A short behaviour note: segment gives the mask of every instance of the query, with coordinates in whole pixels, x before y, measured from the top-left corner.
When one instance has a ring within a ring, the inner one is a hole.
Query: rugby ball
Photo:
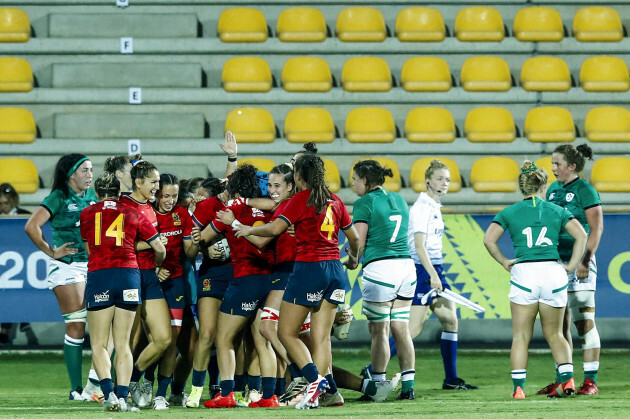
[[[230,256],[230,249],[228,244],[227,239],[223,238],[215,243],[214,245],[222,254],[223,255],[221,259],[220,259],[222,262],[227,260]]]

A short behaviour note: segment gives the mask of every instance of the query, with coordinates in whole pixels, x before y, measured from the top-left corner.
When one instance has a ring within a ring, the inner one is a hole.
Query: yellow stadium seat
[[[456,136],[456,128],[452,114],[446,109],[438,107],[420,107],[412,110],[407,114],[405,125],[405,135],[410,142],[435,142],[442,143],[453,142]]]
[[[378,9],[367,7],[351,7],[342,10],[339,12],[336,23],[336,36],[343,42],[381,42],[385,40],[386,36],[386,27],[384,18],[382,14]]]
[[[27,92],[32,90],[34,81],[33,75],[30,64],[25,59],[13,57],[0,57],[0,92]]]
[[[13,8],[0,8],[0,42],[25,42],[29,40],[31,32],[30,22],[27,13],[22,10]]]
[[[231,8],[223,11],[218,19],[217,32],[219,37],[222,42],[263,42],[267,40],[268,34],[267,22],[263,13],[259,10],[252,8]]]
[[[513,159],[497,156],[479,158],[472,164],[470,176],[471,185],[476,192],[515,192],[518,188],[517,182],[520,171],[518,164]]]
[[[508,91],[512,84],[509,66],[505,60],[499,57],[487,56],[476,56],[466,60],[462,66],[460,77],[460,83],[465,91]]]
[[[590,176],[590,182],[598,192],[630,192],[630,157],[606,157],[596,160],[593,165]]]
[[[414,57],[407,60],[403,65],[401,72],[401,85],[405,91],[430,91],[434,92],[441,91],[447,91],[451,89],[452,85],[451,73],[447,63],[444,59],[436,57]]]
[[[267,92],[271,90],[272,86],[272,77],[269,65],[264,59],[257,57],[236,57],[228,60],[225,64],[222,71],[222,83],[225,90],[229,92]]]
[[[438,159],[448,167],[450,174],[450,183],[448,191],[450,193],[460,192],[462,186],[461,175],[457,163],[452,159],[444,157],[425,157],[415,161],[412,166],[410,176],[410,185],[415,192],[422,192],[426,191],[426,183],[425,174],[428,167],[429,167],[432,160]]]
[[[624,92],[629,90],[630,86],[630,76],[626,62],[622,59],[618,57],[608,56],[596,56],[586,59],[583,63],[580,70],[580,86],[586,91],[613,92]]]
[[[470,110],[466,116],[464,129],[465,135],[470,142],[511,142],[515,140],[516,136],[516,129],[513,117],[509,110],[499,107],[481,107]]]
[[[225,125],[225,131],[230,131],[234,133],[236,140],[240,143],[266,143],[273,142],[276,137],[275,125],[271,113],[265,109],[249,107],[235,109],[230,111],[226,118]]]
[[[391,169],[393,173],[393,177],[385,177],[385,181],[383,186],[386,190],[394,192],[399,192],[402,187],[402,181],[399,168],[395,161],[389,158],[381,157],[370,156],[366,157],[360,158],[353,162],[348,179],[352,182],[354,166],[360,161],[365,160],[374,160],[378,162],[382,167]]]
[[[624,32],[622,22],[619,14],[614,8],[599,6],[585,7],[577,11],[574,17],[573,24],[573,35],[579,42],[617,42],[623,40]]]
[[[283,67],[281,79],[283,88],[287,91],[296,92],[328,92],[332,87],[332,75],[328,64],[323,58],[313,57],[297,57],[287,60]]]
[[[0,183],[6,182],[11,184],[18,193],[36,193],[39,187],[39,178],[36,166],[32,161],[21,158],[0,158]]]
[[[339,170],[337,164],[332,160],[327,158],[321,157],[324,164],[325,174],[325,182],[331,192],[336,193],[341,189],[341,179]]]
[[[571,78],[569,68],[565,61],[560,58],[547,56],[539,56],[527,59],[524,63],[521,69],[520,80],[521,86],[528,91],[568,91],[571,87]]]
[[[465,8],[460,10],[455,17],[454,30],[454,34],[459,41],[503,41],[505,34],[505,30],[502,17],[498,10],[488,7],[475,6]]]
[[[446,35],[446,29],[442,15],[439,10],[427,7],[410,7],[402,10],[398,13],[395,24],[395,34],[399,41],[404,42],[439,42],[444,40]]]
[[[345,126],[345,135],[349,142],[367,142],[388,143],[393,142],[396,136],[396,128],[392,114],[387,109],[376,107],[362,107],[351,110],[346,117]]]
[[[20,108],[7,107],[9,108],[0,108],[0,143],[32,143],[36,137],[36,124],[33,116],[30,111]]]
[[[391,74],[388,63],[384,59],[375,57],[355,57],[347,60],[344,64],[342,69],[341,80],[342,86],[344,90],[357,92],[378,91],[382,92],[391,90],[392,84]]]
[[[572,142],[576,136],[574,120],[570,112],[566,108],[551,106],[543,106],[532,108],[527,114],[524,125],[524,135],[532,142]]]
[[[552,160],[551,156],[546,156],[538,159],[533,163],[538,167],[545,169],[547,173],[548,177],[547,186],[551,185],[552,183],[556,181],[556,178],[552,170]]]
[[[276,27],[276,36],[283,42],[323,42],[327,37],[327,28],[324,16],[320,10],[308,7],[296,7],[283,10],[279,15]]]
[[[519,41],[528,42],[557,42],[562,40],[564,36],[564,27],[561,16],[557,10],[547,7],[526,7],[521,9],[516,13],[513,24],[513,31],[514,35]]]
[[[243,158],[238,160],[237,165],[240,166],[245,164],[249,164],[254,166],[260,171],[270,172],[277,164],[271,160],[266,158],[257,158],[254,157],[250,158]]]
[[[585,134],[589,141],[596,142],[630,142],[630,110],[617,106],[602,106],[590,110],[585,117],[584,126]]]
[[[325,143],[333,142],[335,138],[335,126],[331,114],[326,110],[321,108],[307,107],[293,108],[286,116],[284,126],[284,135],[287,140],[292,143],[306,143],[311,141]]]

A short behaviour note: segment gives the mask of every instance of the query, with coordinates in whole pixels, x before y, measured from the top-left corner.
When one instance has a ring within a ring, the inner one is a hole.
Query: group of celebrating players
[[[26,224],[26,232],[38,248],[51,257],[48,278],[66,323],[64,354],[71,385],[70,399],[100,401],[107,411],[132,411],[147,405],[161,411],[174,404],[192,408],[199,407],[209,371],[211,397],[202,404],[206,407],[277,407],[284,404],[304,409],[345,404],[338,387],[360,391],[363,400],[382,401],[402,382],[399,399],[415,399],[415,353],[412,339],[419,335],[430,308],[442,323],[441,350],[445,374],[443,390],[477,389],[457,376],[457,317],[454,303],[439,295],[450,287],[443,273],[441,197],[447,193],[451,176],[446,165],[435,159],[426,172],[426,187],[410,210],[402,197],[381,187],[392,171],[373,160],[358,161],[353,170],[352,185],[358,196],[351,218],[343,202],[326,188],[324,165],[311,142],[290,161],[264,173],[249,164],[237,166],[237,143],[229,131],[221,147],[228,157],[225,179],[194,179],[181,181],[138,156],[108,158],[104,173],[92,183],[92,162],[82,154],[64,155],[56,165],[52,191]],[[596,375],[599,364],[599,338],[594,324],[595,254],[603,227],[599,195],[578,175],[592,154],[588,146],[559,146],[552,156],[556,181],[547,193],[547,173],[526,160],[518,182],[525,199],[498,214],[483,240],[491,255],[511,273],[510,296],[514,329],[512,352],[513,398],[524,398],[528,346],[536,314],[540,312],[544,332],[557,365],[556,380],[540,392],[562,398],[575,392],[570,333],[571,315],[583,342],[585,379],[577,394],[597,394]],[[353,319],[349,310],[337,310],[345,301],[344,268],[356,269],[362,257],[363,308],[371,336],[371,363],[359,377],[332,364],[331,331]],[[81,380],[81,353],[87,321],[92,345],[92,367],[85,389]],[[506,259],[496,243],[505,230],[510,230],[517,259]],[[401,372],[387,380],[387,361],[398,352]],[[340,228],[348,241],[347,258],[341,264],[338,235]],[[40,227],[50,221],[55,245],[47,243]],[[189,395],[183,392],[192,371],[192,387]]]

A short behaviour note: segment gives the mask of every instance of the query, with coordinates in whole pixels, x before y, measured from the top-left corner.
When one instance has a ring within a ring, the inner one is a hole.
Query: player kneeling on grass
[[[547,186],[547,174],[544,169],[538,168],[531,162],[526,160],[523,164],[519,178],[519,187],[525,199],[499,212],[487,230],[483,242],[491,256],[511,274],[509,294],[513,327],[513,339],[511,353],[512,376],[514,387],[513,398],[525,399],[524,387],[528,357],[528,348],[537,314],[540,314],[542,329],[558,368],[555,388],[549,393],[547,397],[565,397],[573,394],[575,390],[571,349],[562,332],[562,322],[567,303],[568,273],[574,272],[583,256],[588,237],[581,225],[568,210],[543,200]],[[560,233],[564,230],[575,239],[571,258],[566,265],[559,262],[558,245]],[[508,259],[502,252],[497,243],[505,230],[509,230],[515,250],[515,259]]]
[[[95,181],[96,194],[102,202],[91,205],[81,212],[80,223],[81,234],[88,256],[88,272],[86,288],[86,301],[88,323],[91,333],[91,343],[95,368],[100,380],[101,387],[106,398],[103,405],[105,411],[126,411],[134,409],[126,404],[133,365],[132,355],[129,344],[131,331],[137,307],[141,303],[140,286],[140,274],[135,254],[135,239],[147,241],[155,253],[156,262],[160,265],[165,256],[166,251],[155,228],[145,217],[140,216],[135,210],[118,202],[119,182],[113,174],[106,172]],[[110,358],[107,351],[107,344],[111,332],[116,353],[115,368],[117,382],[117,394],[113,392]]]

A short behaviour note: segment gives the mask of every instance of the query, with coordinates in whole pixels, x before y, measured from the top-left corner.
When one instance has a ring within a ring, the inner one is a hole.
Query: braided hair
[[[543,186],[547,184],[548,174],[544,168],[536,167],[534,163],[526,159],[521,166],[521,172],[519,175],[518,180],[519,188],[522,194],[526,196],[532,195],[538,192]]]
[[[332,195],[325,183],[325,171],[322,159],[313,153],[307,152],[298,158],[295,164],[295,173],[298,173],[311,191],[307,204],[315,209],[317,213],[321,213],[325,210],[328,200],[332,199]]]

